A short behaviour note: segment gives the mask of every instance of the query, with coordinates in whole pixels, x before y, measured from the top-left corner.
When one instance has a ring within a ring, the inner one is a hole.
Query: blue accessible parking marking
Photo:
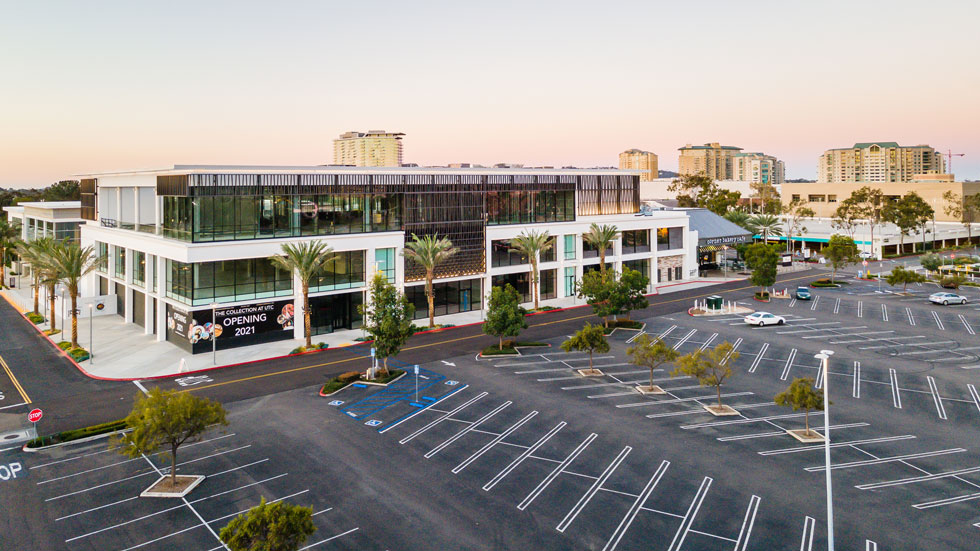
[[[454,380],[450,380],[445,382],[445,384],[449,386],[455,386],[459,384],[459,382]]]
[[[332,406],[337,406],[341,405],[345,403],[343,400],[334,400],[328,403]]]
[[[365,425],[372,427],[374,427],[379,426],[382,422],[382,421],[374,419],[373,419],[366,422]]]
[[[341,408],[346,414],[356,419],[362,419],[402,402],[409,404],[416,401],[419,392],[427,389],[436,384],[445,380],[445,376],[425,369],[419,369],[419,380],[413,373],[413,367],[406,364],[399,369],[405,369],[406,373],[398,379],[374,394],[346,405]],[[457,381],[452,381],[453,385],[459,384]],[[394,360],[389,360],[390,365]]]

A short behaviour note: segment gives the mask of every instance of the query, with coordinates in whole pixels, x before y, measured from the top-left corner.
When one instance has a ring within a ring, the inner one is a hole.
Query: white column
[[[124,299],[125,305],[125,319],[126,323],[134,323],[133,302],[134,302],[133,285],[133,275],[134,255],[135,251],[125,247],[125,261],[124,265],[125,271],[124,279],[125,285],[125,295]]]
[[[157,327],[156,341],[161,342],[166,341],[166,304],[162,299],[166,294],[166,259],[157,254],[154,269],[156,269],[158,286],[157,291],[157,296],[162,298],[157,301],[156,327]]]
[[[139,187],[133,187],[135,212],[134,215],[134,223],[137,229],[141,222],[140,217],[140,200]]]
[[[149,335],[153,334],[153,325],[154,321],[153,314],[153,304],[154,298],[148,291],[144,295],[144,334]]]
[[[116,207],[114,215],[115,221],[116,219],[117,227],[121,223],[122,217],[121,208],[122,210],[122,188],[120,187],[115,188],[116,198]]]
[[[154,207],[155,214],[155,218],[154,222],[156,226],[156,233],[158,236],[161,232],[162,221],[163,207],[163,197],[155,196]]]

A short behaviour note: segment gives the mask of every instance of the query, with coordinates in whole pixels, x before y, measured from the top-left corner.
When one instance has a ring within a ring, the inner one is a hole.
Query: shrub
[[[31,312],[29,312],[26,316],[28,320],[35,324],[39,324],[46,321],[42,315]]]
[[[71,343],[68,341],[62,341],[57,343],[57,345],[60,349],[65,350],[69,350],[71,347]]]
[[[341,382],[347,384],[357,381],[361,376],[360,372],[353,371],[340,374],[336,379]]]
[[[89,352],[80,347],[68,350],[68,352],[76,362],[79,362],[87,360],[90,358]]]
[[[940,281],[940,285],[944,288],[951,289],[956,289],[965,282],[965,278],[962,276],[957,274],[955,275],[950,275],[942,277]]]
[[[27,447],[34,448],[59,443],[67,442],[101,434],[119,431],[127,428],[125,419],[91,426],[79,429],[75,429],[37,438],[28,442]]]
[[[609,328],[615,328],[634,329],[638,330],[643,327],[643,323],[633,320],[616,320],[609,323]]]
[[[824,287],[838,287],[842,285],[846,285],[847,283],[843,281],[836,282],[832,282],[829,278],[824,278],[818,279],[810,283],[810,286],[815,288]]]

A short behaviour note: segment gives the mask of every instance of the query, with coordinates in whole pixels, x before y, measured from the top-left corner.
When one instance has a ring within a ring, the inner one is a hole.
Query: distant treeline
[[[63,180],[42,189],[8,189],[0,188],[0,219],[6,219],[6,213],[2,211],[2,207],[14,205],[25,202],[40,201],[62,201],[79,200],[79,182],[75,180]]]

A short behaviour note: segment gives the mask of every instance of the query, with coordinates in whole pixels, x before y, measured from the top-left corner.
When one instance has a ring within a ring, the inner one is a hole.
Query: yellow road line
[[[0,364],[8,376],[23,399],[25,403],[29,404],[32,403],[30,399],[25,391],[1,355],[0,357]]]
[[[281,371],[273,372],[201,386],[191,388],[181,391],[186,392],[195,391],[274,376],[281,375],[353,361],[359,361],[368,359],[368,357],[357,357],[290,369]],[[428,344],[409,347],[402,350],[408,351],[487,336],[481,333],[475,335],[440,341]],[[530,325],[529,327],[535,327],[567,322],[595,316],[591,313],[586,315]],[[683,301],[687,301],[708,296],[717,293],[703,293],[705,294],[659,302],[656,304],[665,304]],[[746,286],[719,292],[724,293],[750,289],[754,290],[755,286]],[[814,277],[810,275],[797,278],[788,279],[782,281],[793,281]]]

